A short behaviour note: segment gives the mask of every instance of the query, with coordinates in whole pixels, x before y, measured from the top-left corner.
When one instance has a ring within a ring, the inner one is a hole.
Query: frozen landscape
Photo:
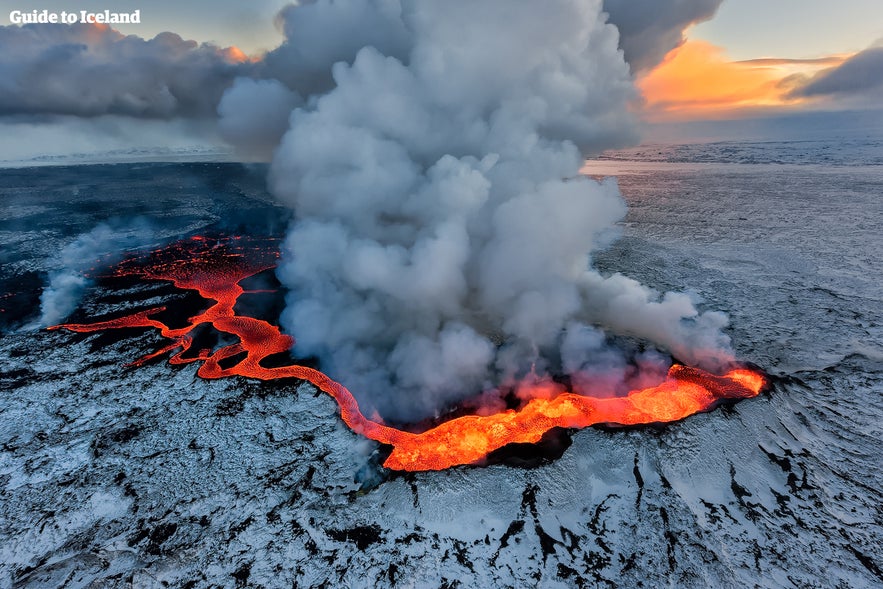
[[[47,274],[60,268],[59,250],[100,223],[124,228],[141,218],[156,244],[204,233],[281,235],[290,216],[264,190],[264,170],[232,164],[129,164],[4,170],[0,188],[2,279],[0,359],[0,585],[12,587],[647,587],[862,587],[883,585],[883,473],[880,468],[883,379],[883,237],[883,175],[879,144],[862,138],[854,150],[827,161],[832,145],[754,144],[639,148],[588,162],[584,174],[616,177],[629,208],[620,239],[593,259],[602,273],[621,272],[661,291],[691,289],[703,298],[702,308],[727,312],[737,357],[768,370],[774,385],[772,392],[662,427],[578,430],[561,457],[521,466],[459,467],[436,473],[395,474],[377,467],[377,446],[344,427],[333,400],[308,385],[232,379],[202,381],[195,365],[171,366],[162,358],[137,369],[124,365],[165,345],[158,334],[143,330],[83,334],[35,329]],[[99,278],[85,289],[71,322],[113,317],[161,304],[193,304],[192,298],[167,284]],[[281,309],[262,297],[255,304],[270,322]]]

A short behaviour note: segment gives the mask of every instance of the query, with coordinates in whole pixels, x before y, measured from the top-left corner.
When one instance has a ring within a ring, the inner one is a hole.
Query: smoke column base
[[[48,329],[86,333],[125,328],[155,328],[172,343],[131,363],[134,367],[178,349],[168,361],[175,365],[201,362],[197,375],[208,380],[238,376],[266,381],[289,378],[307,381],[335,399],[344,422],[356,433],[394,448],[383,467],[405,471],[435,471],[468,464],[479,464],[492,452],[512,443],[537,443],[552,428],[582,428],[599,424],[630,426],[678,421],[699,412],[708,411],[722,401],[756,397],[768,385],[764,375],[746,368],[736,368],[721,376],[681,365],[672,366],[665,381],[657,386],[634,391],[623,397],[599,398],[564,392],[551,398],[531,398],[523,407],[488,415],[471,415],[452,419],[421,433],[406,432],[366,418],[349,390],[320,371],[300,365],[266,368],[260,362],[272,355],[289,351],[295,340],[267,321],[237,314],[233,306],[245,291],[239,283],[275,266],[278,253],[267,244],[241,238],[220,241],[197,237],[154,252],[146,266],[129,259],[118,266],[115,275],[173,282],[177,288],[196,291],[214,304],[189,320],[186,326],[174,329],[152,317],[167,309],[158,307],[111,320],[88,324],[63,324]],[[237,337],[239,342],[214,350],[201,350],[193,357],[184,357],[193,345],[192,330],[203,324],[211,324],[217,331]],[[220,362],[244,353],[244,358],[224,369]]]

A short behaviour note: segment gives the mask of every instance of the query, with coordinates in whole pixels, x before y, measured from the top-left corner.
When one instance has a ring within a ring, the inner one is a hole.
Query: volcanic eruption
[[[623,394],[665,373],[670,361],[654,350],[664,350],[688,365],[719,371],[734,361],[723,313],[697,310],[695,295],[657,292],[619,273],[601,273],[592,266],[593,254],[615,241],[626,207],[614,179],[596,181],[579,174],[585,157],[634,141],[637,126],[628,104],[637,97],[630,69],[619,46],[619,33],[597,0],[512,1],[508,0],[454,0],[443,3],[353,0],[342,3],[319,1],[292,7],[282,14],[286,41],[265,58],[267,81],[235,84],[220,102],[221,126],[245,152],[264,142],[275,148],[269,176],[272,193],[295,212],[276,274],[289,291],[281,328],[296,336],[296,355],[319,358],[324,370],[349,386],[365,409],[403,424],[439,417],[479,392],[537,377],[563,376],[587,394]],[[284,121],[282,129],[255,124],[257,119]]]
[[[721,312],[699,311],[693,294],[656,291],[618,273],[603,274],[592,266],[593,253],[615,241],[626,208],[614,179],[597,181],[579,174],[584,158],[635,139],[635,122],[627,104],[637,95],[617,34],[598,0],[452,0],[444,3],[362,0],[337,3],[318,0],[288,8],[281,14],[287,41],[263,59],[264,80],[238,79],[219,104],[221,130],[243,150],[273,151],[269,185],[277,198],[295,211],[284,245],[255,249],[248,241],[218,242],[209,249],[203,239],[172,248],[147,265],[123,263],[117,273],[173,282],[215,303],[177,329],[158,319],[159,308],[96,324],[63,326],[76,332],[128,327],[155,327],[172,343],[136,363],[176,350],[171,363],[201,362],[201,377],[297,378],[309,381],[336,399],[344,421],[356,432],[393,448],[384,465],[400,470],[426,470],[475,463],[508,444],[538,442],[549,430],[602,424],[631,425],[678,420],[722,401],[757,395],[766,381],[753,371],[737,368]],[[236,312],[242,281],[277,265],[277,275],[288,292],[280,327]],[[239,342],[190,355],[194,329],[206,323]],[[271,367],[261,361],[292,348],[296,357],[317,357],[324,373],[301,365]]]
[[[183,327],[173,328],[154,317],[167,309],[158,306],[116,319],[88,324],[66,324],[50,328],[86,333],[118,328],[155,328],[172,343],[131,363],[136,366],[176,350],[169,360],[173,364],[201,363],[197,372],[201,378],[214,379],[238,376],[262,380],[305,379],[336,400],[343,420],[355,432],[393,448],[383,465],[389,469],[411,471],[440,470],[459,465],[477,463],[494,451],[513,443],[536,443],[552,428],[580,428],[596,424],[631,425],[674,421],[714,407],[719,401],[755,397],[767,384],[762,374],[745,368],[733,368],[721,376],[680,365],[671,366],[666,380],[653,387],[631,391],[625,396],[600,398],[574,393],[559,387],[544,386],[543,394],[535,396],[515,409],[454,418],[421,432],[404,431],[365,416],[350,390],[317,370],[299,365],[268,367],[261,362],[290,349],[295,340],[266,321],[238,314],[235,308],[238,298],[247,291],[239,283],[275,266],[277,253],[269,243],[240,238],[216,239],[197,237],[154,252],[146,262],[132,257],[115,269],[115,275],[172,282],[177,288],[197,291],[204,299],[215,302],[189,320]],[[206,324],[239,340],[216,350],[204,349],[188,357],[195,329]],[[230,358],[235,360],[229,367],[221,365]]]

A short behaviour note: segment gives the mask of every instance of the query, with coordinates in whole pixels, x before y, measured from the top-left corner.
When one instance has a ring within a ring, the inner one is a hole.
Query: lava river
[[[171,352],[170,364],[201,363],[197,373],[201,378],[214,379],[236,376],[265,380],[292,378],[308,381],[335,399],[344,422],[355,432],[393,448],[383,465],[390,469],[410,471],[440,470],[459,465],[478,463],[490,453],[511,443],[537,443],[552,428],[581,428],[597,424],[626,426],[677,421],[714,407],[722,400],[756,397],[767,385],[764,375],[746,368],[736,368],[719,377],[696,368],[673,364],[665,381],[656,386],[630,392],[624,397],[598,398],[565,391],[551,398],[533,398],[519,408],[488,415],[469,415],[452,419],[420,433],[407,432],[365,417],[349,390],[320,371],[301,365],[266,367],[261,364],[268,357],[290,350],[295,340],[267,321],[237,314],[234,307],[245,291],[240,282],[276,266],[278,254],[273,247],[243,239],[216,240],[196,237],[153,253],[146,264],[134,258],[123,262],[115,269],[115,275],[172,282],[177,288],[194,290],[214,304],[190,319],[185,327],[173,328],[154,317],[167,309],[159,306],[120,318],[88,324],[67,324],[51,327],[80,333],[125,328],[156,328],[170,344],[131,363],[136,366]],[[238,343],[186,356],[194,342],[193,331],[204,323],[238,338]]]

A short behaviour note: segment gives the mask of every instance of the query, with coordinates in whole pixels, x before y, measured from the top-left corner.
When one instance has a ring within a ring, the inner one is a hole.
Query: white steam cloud
[[[296,352],[320,357],[325,369],[352,389],[365,409],[399,421],[425,418],[458,401],[532,375],[567,373],[576,389],[611,394],[665,370],[659,353],[633,347],[627,355],[610,345],[611,338],[640,338],[693,363],[713,364],[729,358],[724,315],[699,312],[687,294],[659,294],[622,275],[604,277],[591,267],[591,253],[610,244],[626,208],[614,180],[596,182],[578,174],[585,156],[635,141],[635,124],[627,106],[636,95],[615,27],[607,23],[600,0],[450,0],[442,3],[407,0],[317,0],[289,8],[283,15],[288,40],[265,61],[281,85],[241,84],[220,103],[224,126],[246,128],[258,109],[236,108],[235,103],[271,104],[272,119],[280,121],[286,100],[305,101],[286,118],[288,128],[275,151],[271,172],[272,191],[296,211],[279,277],[291,290],[282,323],[297,339]],[[247,138],[253,145],[272,146],[281,130],[268,125]]]
[[[76,309],[86,289],[92,284],[92,280],[87,274],[99,264],[110,265],[128,249],[141,247],[150,242],[154,234],[145,222],[135,222],[128,225],[120,225],[100,224],[89,232],[81,235],[61,250],[59,254],[60,268],[49,273],[49,282],[41,295],[41,313],[37,327],[49,327],[60,323]]]

